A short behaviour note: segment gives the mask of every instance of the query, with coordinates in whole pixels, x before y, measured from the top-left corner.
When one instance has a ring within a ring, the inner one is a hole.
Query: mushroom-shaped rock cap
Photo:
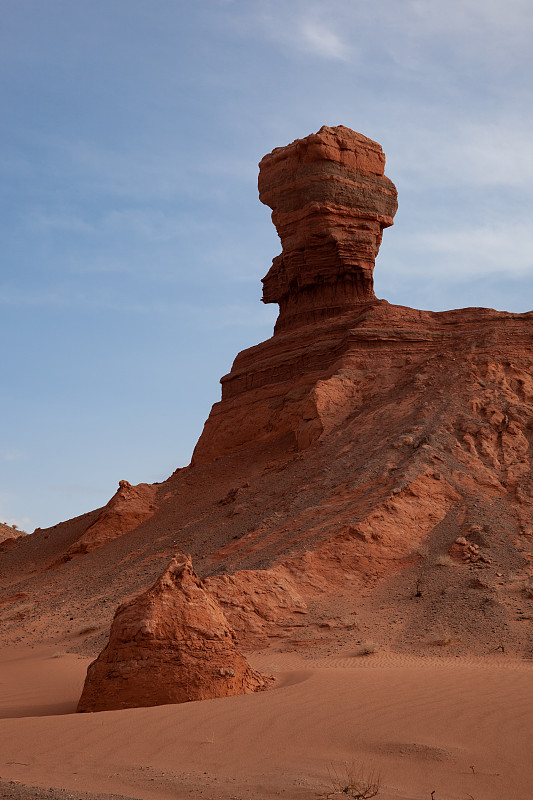
[[[356,304],[375,300],[373,288],[373,271],[384,228],[392,225],[397,206],[397,192],[393,183],[384,175],[385,157],[379,144],[343,126],[331,127],[323,126],[318,132],[273,151],[259,162],[259,199],[272,209],[272,219],[281,240],[283,250],[263,280],[263,302],[279,302],[280,311],[276,332],[346,312]]]
[[[206,590],[194,571],[190,555],[177,555],[150,588],[130,602],[119,606],[112,623],[108,645],[89,667],[78,711],[97,711],[184,702],[253,692],[266,686],[262,677],[251,668],[236,646],[234,633],[229,625],[217,600]]]

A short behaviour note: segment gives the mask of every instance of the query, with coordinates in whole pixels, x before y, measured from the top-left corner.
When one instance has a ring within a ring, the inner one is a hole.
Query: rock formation
[[[247,443],[250,439],[287,437],[302,449],[316,439],[323,429],[317,415],[314,391],[318,371],[324,373],[344,350],[349,314],[359,313],[377,302],[373,288],[373,271],[384,228],[392,225],[397,206],[397,193],[394,184],[384,175],[385,157],[379,144],[343,126],[323,127],[318,132],[273,151],[260,161],[258,186],[261,201],[272,208],[272,218],[284,248],[263,280],[263,303],[279,303],[280,310],[273,339],[238,355],[230,374],[222,379],[222,405],[214,407],[205,431],[194,452],[193,463],[197,464]],[[340,320],[344,320],[340,327],[324,329],[323,322]],[[235,425],[234,404],[240,424]],[[281,407],[274,397],[284,397]]]
[[[130,531],[134,530],[144,521],[151,517],[156,507],[155,503],[156,487],[148,484],[140,484],[134,487],[127,480],[121,480],[117,491],[100,513],[95,521],[91,523],[84,532],[68,549],[61,560],[67,561],[77,556],[85,554]]]
[[[82,695],[77,710],[83,712],[169,704],[249,693],[264,688],[266,681],[252,669],[236,647],[234,634],[217,602],[205,589],[193,570],[191,556],[176,556],[161,577],[143,594],[118,608],[113,621],[108,646],[89,667]]]
[[[0,542],[7,540],[15,539],[21,536],[26,535],[24,531],[19,530],[16,526],[9,525],[6,523],[0,523]]]
[[[397,189],[384,174],[385,157],[379,144],[343,126],[331,127],[323,126],[319,131],[284,147],[277,148],[259,162],[259,199],[272,209],[272,219],[282,243],[283,251],[273,262],[271,269],[263,280],[263,302],[280,304],[276,332],[315,322],[351,310],[355,304],[374,300],[373,271],[384,228],[392,225],[397,206]]]
[[[83,654],[100,652],[116,604],[141,593],[140,606],[119,610],[109,646],[91,672],[137,704],[147,682],[118,676],[142,674],[148,663],[137,654],[155,653],[156,685],[163,670],[168,639],[137,633],[152,597],[167,596],[158,582],[145,594],[175,552],[190,552],[203,582],[195,588],[237,634],[239,647],[320,648],[352,648],[367,637],[400,651],[435,654],[437,622],[450,627],[454,653],[502,651],[533,657],[531,638],[527,633],[533,587],[533,313],[517,314],[474,308],[435,313],[396,306],[371,297],[371,267],[382,227],[393,220],[394,191],[382,174],[383,157],[377,145],[343,128],[327,129],[267,156],[261,164],[260,195],[273,206],[284,249],[265,281],[265,298],[280,302],[280,321],[272,338],[240,353],[222,383],[222,400],[214,405],[190,464],[159,485],[123,486],[107,507],[20,539],[0,558],[0,601],[4,637],[18,643],[21,635],[65,642]],[[196,636],[185,635],[195,653],[204,651]],[[131,612],[133,634],[121,625]],[[88,617],[95,633],[81,636]],[[357,195],[355,184],[372,188]]]
[[[28,534],[24,531],[20,530],[15,526],[0,522],[0,553],[11,549],[21,537],[24,537]]]

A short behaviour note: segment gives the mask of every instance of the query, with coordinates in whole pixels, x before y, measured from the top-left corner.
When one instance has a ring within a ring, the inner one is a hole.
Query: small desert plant
[[[447,554],[442,554],[437,557],[435,561],[435,565],[437,566],[450,567],[455,566],[454,560]]]
[[[448,627],[442,624],[439,624],[436,629],[436,633],[435,638],[433,644],[440,646],[445,646],[450,645],[453,641],[453,636]]]
[[[87,626],[82,628],[77,632],[78,637],[79,636],[83,636],[91,634],[96,632],[100,629],[96,626]]]
[[[380,649],[380,645],[378,643],[370,641],[366,641],[361,643],[361,644],[357,651],[357,655],[362,656],[375,654]]]
[[[328,800],[338,797],[344,796],[353,800],[368,800],[377,796],[380,790],[381,782],[380,775],[373,770],[367,771],[353,762],[345,762],[342,768],[338,768],[332,765],[328,771],[332,789],[323,796]]]
[[[429,551],[427,545],[422,544],[418,544],[414,545],[407,551],[407,557],[413,557],[424,558],[429,555]]]

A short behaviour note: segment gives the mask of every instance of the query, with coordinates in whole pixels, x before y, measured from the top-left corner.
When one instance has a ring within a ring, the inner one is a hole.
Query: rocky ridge
[[[27,535],[25,531],[20,530],[16,525],[9,525],[9,524],[0,522],[0,552],[10,548],[15,542],[19,538]]]

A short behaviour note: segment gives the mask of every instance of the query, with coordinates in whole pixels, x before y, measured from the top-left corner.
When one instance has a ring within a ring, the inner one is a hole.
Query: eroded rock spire
[[[384,228],[392,225],[397,206],[397,192],[395,186],[384,174],[385,157],[379,144],[343,126],[331,127],[323,126],[319,131],[284,147],[276,148],[259,162],[259,199],[272,209],[272,219],[282,243],[282,253],[274,259],[271,269],[263,280],[263,302],[279,302],[280,312],[275,331],[281,331],[343,313],[358,304],[374,300],[373,271]]]

